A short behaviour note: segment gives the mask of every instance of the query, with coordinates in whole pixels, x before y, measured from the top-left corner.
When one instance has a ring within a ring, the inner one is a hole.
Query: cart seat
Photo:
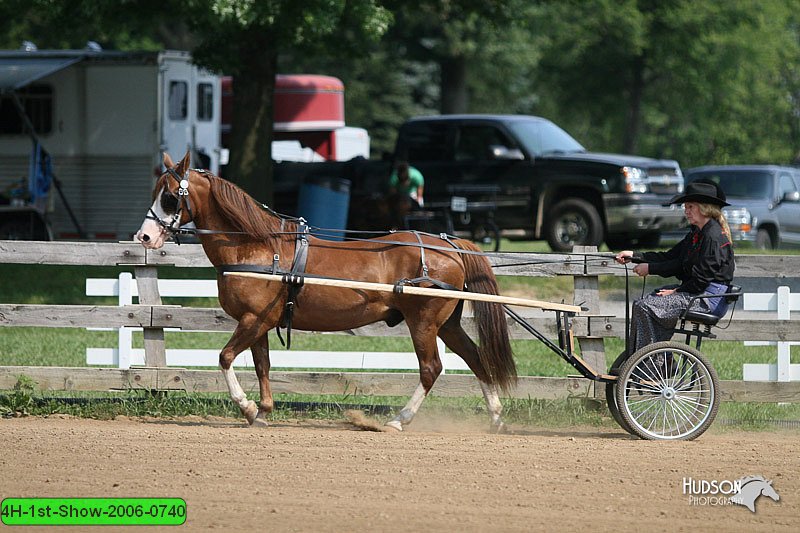
[[[723,296],[728,304],[724,309],[726,311],[719,315],[709,312],[705,312],[698,310],[690,309],[684,312],[682,318],[687,321],[702,324],[700,325],[715,326],[724,315],[731,304],[735,304],[742,293],[740,286],[730,285],[728,290]]]
[[[699,311],[695,310],[690,310],[685,313],[684,317],[686,321],[698,323],[704,325],[713,326],[717,324],[721,317],[713,314]]]
[[[728,304],[723,313],[719,315],[692,309],[686,310],[680,318],[680,327],[675,330],[676,333],[686,334],[686,343],[689,344],[691,336],[697,336],[696,345],[699,350],[702,337],[717,338],[711,331],[711,327],[715,326],[725,314],[730,306],[735,305],[742,293],[741,286],[730,285],[728,291],[722,296]],[[715,295],[703,295],[694,297],[690,303],[690,307],[694,300],[699,298],[718,297]],[[692,329],[686,329],[686,321],[695,325]],[[700,325],[704,327],[700,331]]]

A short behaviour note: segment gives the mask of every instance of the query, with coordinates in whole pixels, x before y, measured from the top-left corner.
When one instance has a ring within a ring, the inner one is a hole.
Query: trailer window
[[[30,85],[17,91],[18,98],[33,126],[35,133],[40,134],[47,134],[52,131],[53,111],[53,91],[50,85]],[[25,124],[17,109],[11,95],[5,95],[0,98],[0,135],[15,135],[27,133]]]
[[[168,105],[169,110],[168,113],[169,118],[175,120],[182,120],[187,118],[187,82],[183,81],[171,81],[169,86]]]
[[[210,121],[213,117],[213,85],[209,83],[199,83],[197,86],[197,119],[200,121]]]

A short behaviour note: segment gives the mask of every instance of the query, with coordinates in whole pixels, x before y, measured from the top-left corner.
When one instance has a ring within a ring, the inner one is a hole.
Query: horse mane
[[[742,487],[751,482],[756,481],[767,482],[765,483],[771,484],[771,482],[765,479],[763,476],[759,475],[752,475],[743,478],[739,480]]]
[[[282,219],[275,213],[267,207],[262,205],[236,185],[224,179],[209,173],[204,173],[205,177],[209,180],[211,196],[216,203],[222,216],[238,230],[258,240],[264,240],[275,237],[280,232],[293,232],[297,230],[296,224],[289,220]]]

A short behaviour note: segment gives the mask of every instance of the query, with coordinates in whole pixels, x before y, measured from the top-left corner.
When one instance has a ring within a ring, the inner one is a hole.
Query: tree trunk
[[[623,153],[629,154],[633,154],[637,153],[638,147],[638,140],[641,124],[641,110],[644,87],[644,77],[645,59],[643,55],[639,55],[634,58],[632,69],[633,68],[626,119],[623,138]]]
[[[455,114],[468,112],[469,100],[467,88],[467,60],[462,56],[445,58],[440,61],[441,81],[441,97],[440,110],[442,114]]]
[[[233,94],[229,177],[258,201],[270,204],[273,195],[271,145],[273,137],[273,110],[275,79],[277,68],[277,58],[276,47],[262,36],[256,34],[243,41],[242,60],[246,65],[243,69],[233,75]]]

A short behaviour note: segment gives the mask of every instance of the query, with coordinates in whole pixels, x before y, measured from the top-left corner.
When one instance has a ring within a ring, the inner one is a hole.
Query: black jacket
[[[733,249],[730,241],[723,231],[716,219],[710,219],[701,229],[693,225],[688,235],[667,252],[634,252],[632,261],[636,263],[649,263],[649,274],[665,277],[674,276],[682,282],[676,291],[694,294],[703,293],[710,282],[728,284],[732,283],[735,266]]]

